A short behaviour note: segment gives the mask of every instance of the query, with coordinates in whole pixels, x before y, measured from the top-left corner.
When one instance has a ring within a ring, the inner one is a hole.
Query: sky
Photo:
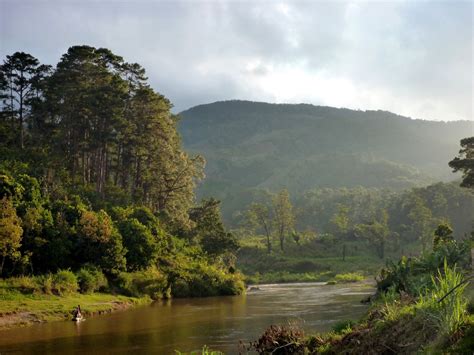
[[[152,87],[169,98],[174,105],[174,113],[196,105],[223,100],[237,99],[281,103],[306,103],[356,109],[383,109],[414,118],[437,120],[473,120],[473,1],[412,1],[249,1],[69,0],[0,0],[0,55],[2,59],[16,51],[25,51],[35,56],[43,63],[55,65],[70,46],[83,44],[108,48],[128,61],[140,63],[146,70]]]

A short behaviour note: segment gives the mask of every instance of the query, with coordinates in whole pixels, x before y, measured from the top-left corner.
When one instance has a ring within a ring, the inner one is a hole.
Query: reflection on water
[[[299,323],[307,332],[328,330],[336,321],[359,318],[367,308],[359,302],[363,296],[374,292],[371,284],[326,285],[319,283],[305,283],[303,284],[280,284],[259,286],[259,290],[249,292],[244,296],[170,300],[149,306],[89,319],[82,323],[66,322],[55,322],[0,332],[0,353],[8,352],[31,353],[55,353],[59,354],[72,353],[85,354],[122,353],[130,352],[141,353],[174,354],[174,350],[189,351],[198,349],[204,344],[232,355],[238,352],[239,339],[247,342],[255,339],[271,324],[281,324],[290,321]]]

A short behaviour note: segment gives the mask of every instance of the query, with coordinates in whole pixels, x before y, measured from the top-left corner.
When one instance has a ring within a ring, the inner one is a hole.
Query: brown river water
[[[330,330],[335,323],[342,320],[358,320],[368,308],[359,301],[374,291],[373,285],[366,283],[335,285],[326,285],[321,283],[287,284],[261,285],[259,290],[251,291],[241,296],[217,297],[194,299],[177,299],[88,319],[80,323],[62,321],[40,324],[29,327],[0,331],[0,354],[10,353],[37,354],[107,354],[111,353],[160,354],[175,354],[175,350],[188,352],[199,349],[205,344],[214,349],[223,351],[227,354],[239,354],[239,340],[246,343],[257,338],[269,325],[295,322],[303,328],[307,333]]]

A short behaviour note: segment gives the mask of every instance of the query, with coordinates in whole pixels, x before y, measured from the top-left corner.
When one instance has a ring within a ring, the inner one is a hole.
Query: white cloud
[[[70,45],[87,44],[109,48],[129,61],[138,62],[146,68],[152,85],[175,103],[177,111],[202,103],[234,98],[280,102],[301,102],[364,109],[383,109],[414,117],[433,119],[472,119],[473,58],[472,53],[472,2],[394,1],[390,2],[334,1],[153,1],[149,0],[67,1],[0,0],[0,56],[19,50],[29,51],[43,62],[55,64]]]

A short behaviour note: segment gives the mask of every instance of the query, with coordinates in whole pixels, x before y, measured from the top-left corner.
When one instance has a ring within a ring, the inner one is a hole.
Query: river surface
[[[200,349],[204,344],[228,354],[239,354],[239,339],[246,343],[257,338],[269,325],[296,322],[308,333],[329,330],[337,321],[350,319],[356,320],[364,314],[367,308],[359,300],[374,292],[373,286],[369,283],[337,285],[326,285],[320,283],[260,285],[258,290],[249,292],[242,296],[217,297],[194,299],[177,299],[102,316],[94,317],[77,324],[73,322],[55,322],[40,324],[29,327],[0,331],[0,354],[8,353],[101,354],[115,353],[158,354],[175,354],[174,350],[189,351]]]

